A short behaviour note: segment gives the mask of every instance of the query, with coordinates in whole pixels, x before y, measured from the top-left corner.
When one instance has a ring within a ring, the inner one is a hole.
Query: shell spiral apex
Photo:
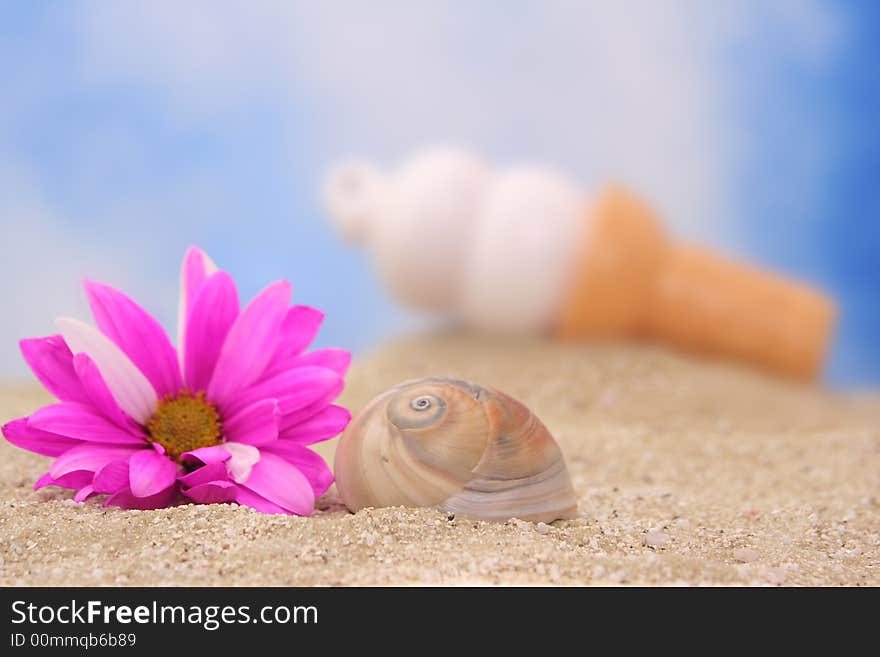
[[[340,495],[351,512],[367,507],[403,506],[436,508],[480,520],[504,521],[512,517],[547,522],[577,515],[577,501],[561,450],[539,419],[520,403],[497,390],[456,379],[426,378],[402,383],[376,397],[357,414],[343,434],[335,457],[335,476]]]

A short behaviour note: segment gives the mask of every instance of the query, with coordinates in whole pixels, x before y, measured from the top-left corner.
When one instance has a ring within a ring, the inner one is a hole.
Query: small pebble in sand
[[[643,545],[650,547],[657,547],[665,545],[670,541],[669,536],[660,530],[652,529],[645,534],[643,538]]]
[[[786,573],[786,569],[781,567],[774,567],[776,568],[771,568],[765,571],[764,575],[767,580],[773,584],[781,584],[785,579]]]
[[[736,548],[733,553],[734,559],[739,562],[746,563],[751,563],[758,560],[760,557],[760,553],[754,549],[748,548]]]
[[[549,525],[543,522],[538,522],[534,529],[540,534],[545,535],[549,533],[550,529]]]

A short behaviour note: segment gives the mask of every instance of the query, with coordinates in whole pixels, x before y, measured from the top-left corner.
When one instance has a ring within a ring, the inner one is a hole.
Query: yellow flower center
[[[206,400],[204,392],[199,392],[195,395],[186,390],[176,396],[168,395],[159,401],[158,408],[147,423],[146,428],[151,441],[161,445],[170,458],[179,461],[181,454],[195,449],[220,444],[222,434],[220,417],[215,407]]]

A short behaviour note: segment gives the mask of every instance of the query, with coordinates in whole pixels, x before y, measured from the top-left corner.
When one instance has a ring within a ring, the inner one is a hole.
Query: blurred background
[[[546,1],[344,2],[113,1],[1,2],[0,10],[0,220],[4,247],[0,264],[0,378],[26,377],[16,340],[54,332],[52,321],[59,314],[88,315],[79,281],[85,276],[114,284],[132,295],[170,327],[176,313],[178,265],[187,245],[198,244],[235,277],[245,299],[276,277],[292,280],[296,302],[317,305],[328,313],[318,344],[362,351],[392,331],[405,330],[421,322],[388,299],[363,252],[340,244],[319,203],[320,182],[328,165],[352,153],[392,166],[427,144],[450,143],[471,146],[499,165],[531,160],[556,165],[592,191],[609,177],[620,178],[654,201],[674,233],[817,283],[836,296],[843,310],[825,380],[838,387],[878,387],[880,379],[880,124],[880,4],[871,1],[581,2]]]

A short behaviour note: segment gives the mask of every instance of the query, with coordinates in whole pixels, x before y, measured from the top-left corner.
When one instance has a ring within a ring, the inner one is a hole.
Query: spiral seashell
[[[503,521],[512,517],[544,523],[577,515],[577,501],[561,450],[542,422],[521,403],[494,389],[459,380],[443,378],[428,378],[404,382],[376,397],[352,420],[342,437],[335,458],[336,483],[344,504],[354,512],[366,507],[406,506],[411,507],[432,507],[479,520]]]

